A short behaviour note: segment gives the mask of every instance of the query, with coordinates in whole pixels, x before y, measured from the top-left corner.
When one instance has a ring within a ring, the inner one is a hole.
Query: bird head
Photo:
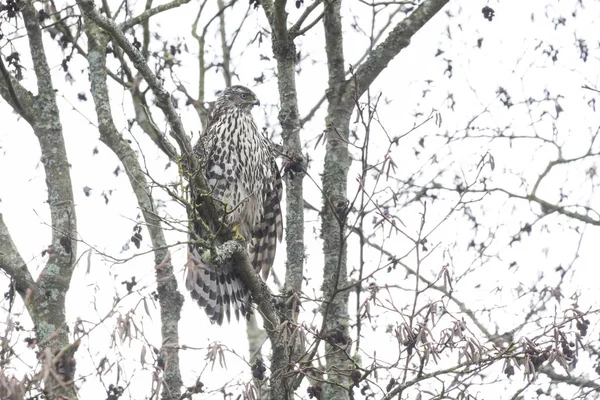
[[[248,112],[256,105],[260,105],[260,102],[255,94],[249,89],[243,86],[237,85],[226,88],[221,95],[221,98]]]

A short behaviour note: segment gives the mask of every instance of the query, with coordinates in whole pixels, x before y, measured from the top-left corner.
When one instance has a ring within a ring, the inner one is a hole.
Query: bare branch
[[[309,30],[321,20],[324,14],[324,12],[314,19],[310,24],[303,28],[302,27],[305,21],[310,15],[324,0],[314,0],[304,11],[293,26],[289,28],[290,36],[294,37],[299,36],[305,33]]]
[[[127,39],[121,29],[117,26],[115,22],[100,15],[96,9],[93,1],[89,0],[80,0],[78,3],[85,15],[109,33],[115,43],[119,45],[129,57],[138,71],[140,72],[156,97],[156,103],[164,113],[167,120],[172,130],[172,134],[177,142],[184,156],[193,154],[190,140],[184,129],[181,119],[171,100],[171,96],[169,92],[165,90],[161,83],[154,73],[149,67],[140,51],[135,48]]]
[[[52,229],[52,244],[55,254],[48,262],[46,267],[60,268],[60,274],[64,280],[63,284],[57,289],[66,291],[69,286],[73,263],[76,252],[76,223],[69,163],[67,157],[60,119],[60,115],[51,78],[51,74],[44,49],[41,29],[38,22],[37,12],[31,2],[23,2],[21,8],[28,36],[33,63],[37,81],[38,93],[35,101],[37,105],[36,117],[33,121],[33,129],[35,134],[39,139],[48,190],[48,202],[50,206]],[[51,274],[41,274],[40,283],[47,279],[54,279]]]
[[[565,383],[582,388],[590,388],[596,391],[600,391],[600,385],[592,380],[587,379],[582,377],[568,376],[558,374],[551,366],[548,365],[541,367],[540,372],[547,376],[553,381]]]
[[[360,97],[368,88],[377,77],[387,66],[390,61],[403,49],[409,45],[412,37],[432,18],[448,3],[448,0],[426,0],[409,16],[403,20],[393,29],[385,40],[372,51],[366,61],[358,67],[356,71],[357,85],[357,97]]]
[[[179,155],[176,148],[170,143],[166,136],[155,123],[152,118],[152,114],[148,106],[147,106],[145,97],[139,89],[139,84],[141,79],[141,75],[137,75],[131,88],[133,105],[136,116],[136,122],[148,136],[165,154],[172,162],[177,162],[180,156]]]
[[[30,273],[29,272],[26,264],[19,253],[4,222],[2,214],[0,214],[0,269],[4,270],[11,278],[15,280],[16,285],[16,289],[20,296],[25,299],[28,289],[32,289],[35,287],[35,283]]]
[[[174,0],[168,3],[163,4],[145,11],[143,13],[120,24],[119,27],[123,32],[125,32],[133,27],[138,24],[147,20],[153,16],[160,13],[179,7],[190,2],[190,0]]]
[[[33,94],[26,89],[16,80],[12,77],[10,73],[5,67],[4,62],[2,59],[2,55],[0,52],[0,72],[2,76],[0,80],[0,94],[12,107],[16,112],[28,122],[32,124],[34,98]]]
[[[107,84],[106,54],[105,49],[109,39],[108,35],[90,22],[86,24],[86,33],[88,38],[91,91],[95,102],[101,140],[117,155],[123,164],[133,190],[145,220],[154,252],[156,265],[161,265],[156,271],[157,288],[161,313],[161,329],[163,346],[160,352],[162,357],[170,362],[165,363],[164,374],[163,399],[179,399],[182,380],[179,367],[178,345],[179,341],[178,324],[183,303],[183,297],[177,289],[177,282],[174,276],[166,241],[159,216],[156,211],[150,188],[136,154],[127,141],[123,139],[115,127],[111,112],[110,99]]]

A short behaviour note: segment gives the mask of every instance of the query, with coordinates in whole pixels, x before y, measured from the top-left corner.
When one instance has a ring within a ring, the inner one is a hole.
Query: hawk
[[[282,240],[283,227],[280,203],[282,194],[282,181],[269,140],[260,133],[251,114],[252,108],[260,103],[255,94],[244,86],[231,86],[223,91],[210,114],[208,126],[195,145],[194,152],[205,167],[205,178],[211,190],[210,197],[220,202],[225,209],[227,223],[248,242],[249,258],[255,270],[266,280],[274,260],[277,242]],[[203,262],[199,253],[192,251],[189,256],[186,285],[192,296],[206,312],[212,321],[221,325],[225,315],[229,322],[232,307],[237,320],[240,313],[247,318],[250,313],[250,294],[247,286],[236,272],[232,264],[218,265]]]

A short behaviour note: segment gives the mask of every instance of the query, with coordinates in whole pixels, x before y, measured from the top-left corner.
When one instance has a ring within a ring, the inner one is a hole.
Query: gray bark
[[[119,134],[113,122],[109,93],[107,85],[106,47],[110,37],[94,23],[86,19],[85,27],[88,40],[88,60],[90,68],[91,92],[95,102],[101,141],[105,143],[121,160],[143,215],[154,252],[156,266],[161,265],[156,270],[156,277],[161,319],[162,346],[160,350],[160,355],[164,361],[163,378],[164,383],[161,398],[165,400],[175,400],[180,398],[182,382],[179,366],[179,345],[178,324],[183,303],[183,297],[177,289],[177,284],[167,247],[159,215],[157,214],[145,174],[133,149]]]
[[[23,260],[11,239],[8,229],[0,217],[0,267],[14,279],[17,291],[21,296],[34,323],[38,344],[44,356],[53,358],[46,363],[58,373],[48,375],[44,382],[45,390],[55,396],[76,397],[73,385],[74,365],[73,356],[77,349],[77,343],[70,345],[65,315],[65,298],[69,287],[77,252],[77,241],[76,220],[69,166],[55,93],[46,56],[36,10],[30,1],[19,2],[19,8],[25,24],[37,85],[37,95],[33,96],[4,71],[0,89],[0,93],[30,125],[39,141],[47,186],[52,229],[52,238],[48,253],[48,260],[38,279],[34,282]]]
[[[287,256],[285,281],[284,288],[286,295],[302,291],[304,258],[304,220],[303,179],[305,175],[305,168],[300,139],[300,126],[297,93],[295,77],[296,49],[294,42],[294,37],[287,28],[287,14],[285,10],[286,2],[279,0],[275,2],[269,1],[262,2],[265,13],[273,32],[272,45],[273,53],[277,62],[277,69],[280,109],[278,117],[282,129],[283,147],[283,164],[287,165],[291,163],[299,164],[301,172],[286,175],[286,219],[285,223],[286,231],[285,239]]]
[[[343,46],[343,35],[340,11],[341,1],[330,1],[325,9],[324,24],[329,77],[329,85],[327,93],[328,113],[326,120],[327,134],[327,142],[322,181],[323,192],[322,233],[324,245],[324,273],[323,294],[324,334],[327,339],[326,348],[326,368],[328,384],[324,387],[324,400],[337,400],[349,398],[350,374],[354,367],[349,351],[350,347],[348,303],[349,290],[338,291],[338,288],[347,287],[345,202],[347,197],[347,180],[350,161],[347,144],[349,137],[349,129],[350,119],[356,102],[395,56],[409,44],[412,36],[448,2],[447,0],[430,0],[423,3],[408,17],[399,23],[382,43],[374,49],[364,63],[358,67],[355,75],[347,80],[345,76]]]
[[[325,399],[348,399],[350,384],[349,374],[354,367],[348,352],[349,336],[348,294],[345,234],[345,200],[347,196],[347,176],[350,163],[347,146],[350,118],[356,101],[397,54],[410,43],[410,38],[449,1],[445,0],[426,0],[408,17],[399,23],[382,43],[374,49],[350,79],[346,79],[342,41],[343,34],[340,13],[340,1],[325,1],[324,22],[329,75],[327,130],[327,142],[323,181],[322,231],[325,261],[322,310],[324,322],[321,333],[326,342],[326,372]],[[75,348],[69,345],[64,325],[64,295],[68,289],[75,249],[76,224],[72,204],[72,190],[54,91],[44,53],[36,12],[31,3],[23,2],[21,8],[30,44],[35,73],[38,78],[38,95],[34,96],[5,74],[0,81],[0,93],[32,126],[39,139],[48,183],[53,230],[52,246],[55,250],[38,282],[34,282],[18,253],[0,216],[0,267],[10,274],[20,295],[34,300],[28,306],[43,344],[71,355]],[[163,110],[184,161],[191,152],[191,145],[170,96],[147,65],[145,55],[130,44],[123,32],[159,12],[188,2],[184,0],[150,9],[120,25],[99,14],[91,0],[77,0],[86,18],[92,86],[102,140],[117,154],[124,166],[144,215],[155,252],[158,286],[161,307],[163,346],[161,350],[165,363],[163,399],[178,399],[181,383],[178,362],[178,340],[177,323],[182,302],[167,255],[165,241],[144,174],[131,147],[119,137],[112,120],[106,80],[105,49],[109,39],[122,48],[156,96],[157,105]],[[262,0],[262,4],[273,34],[273,50],[277,63],[280,104],[279,121],[281,125],[284,148],[284,165],[298,163],[304,171],[299,133],[301,123],[298,114],[295,74],[296,50],[293,40],[319,21],[319,16],[304,28],[303,23],[321,1],[314,0],[294,25],[288,28],[285,0]],[[218,248],[221,256],[237,258],[241,275],[249,284],[263,318],[267,335],[272,344],[271,375],[272,399],[292,399],[292,385],[284,377],[299,350],[282,332],[281,314],[275,309],[270,292],[252,271],[242,246],[234,242],[227,242]],[[287,199],[286,236],[287,255],[285,295],[302,291],[304,255],[303,171],[292,179],[287,176],[286,195]],[[172,160],[180,159],[176,151],[148,119],[145,129],[156,143]],[[288,309],[285,316],[293,322],[298,317],[293,309]],[[200,173],[196,175],[198,189],[207,188]],[[148,117],[144,108],[137,107],[136,114]],[[196,171],[192,158],[188,167]],[[59,332],[51,337],[48,333],[55,329]],[[64,243],[72,247],[68,253]],[[129,82],[134,90],[135,97],[135,82]],[[139,98],[133,104],[142,104]]]
[[[77,3],[84,15],[103,29],[110,35],[113,42],[125,52],[151,89],[156,98],[156,104],[162,111],[171,128],[171,134],[183,152],[183,156],[188,156],[193,154],[192,147],[184,128],[179,114],[172,103],[170,93],[165,89],[156,75],[148,65],[142,53],[133,46],[126,37],[124,33],[114,21],[99,14],[95,7],[94,1],[89,0],[78,0]],[[186,157],[193,167],[195,166],[194,157]],[[128,26],[127,22],[122,26]]]
[[[302,291],[304,259],[304,220],[303,179],[305,175],[305,163],[303,159],[301,147],[297,91],[295,78],[296,50],[293,34],[288,30],[287,23],[286,1],[262,1],[263,7],[273,33],[272,40],[272,50],[277,63],[277,69],[280,109],[278,117],[282,131],[283,145],[283,153],[282,157],[284,168],[295,163],[294,170],[299,171],[292,174],[285,174],[286,202],[285,240],[287,257],[284,290],[284,296],[291,297]],[[282,374],[274,371],[287,371],[288,359],[278,359],[274,352],[271,361],[271,370],[273,374],[271,382],[271,399],[283,399],[292,398],[293,390],[287,387],[291,386],[278,377]],[[293,361],[299,359],[304,352],[298,335],[284,344]],[[286,312],[286,317],[292,321],[296,322],[300,305],[295,302],[290,302]]]
[[[239,242],[226,240],[232,236],[231,232],[222,223],[219,212],[207,202],[204,206],[203,216],[211,221],[203,221],[209,226],[218,227],[219,234],[217,239],[225,241],[215,251],[219,256],[214,261],[218,264],[232,259],[242,278],[247,283],[264,321],[264,325],[272,347],[272,371],[271,382],[276,382],[272,389],[272,399],[286,399],[291,395],[285,384],[283,375],[287,368],[288,350],[280,331],[280,318],[274,307],[271,294],[266,285],[258,277],[251,266],[245,247]],[[196,173],[198,160],[192,156],[190,139],[186,134],[179,116],[170,99],[170,95],[165,89],[145,61],[143,55],[130,43],[116,24],[111,20],[100,15],[95,8],[93,2],[86,0],[79,0],[78,4],[86,17],[108,33],[115,44],[122,48],[151,89],[171,128],[171,133],[177,142],[182,152],[183,164],[190,176],[192,193],[208,192],[206,182],[202,174]],[[188,205],[189,210],[193,210],[194,206]]]
[[[338,288],[347,286],[346,246],[345,241],[345,210],[337,206],[345,204],[347,189],[347,178],[350,161],[346,143],[349,135],[349,126],[353,105],[347,99],[348,95],[344,93],[345,81],[345,72],[340,5],[341,1],[334,1],[326,9],[324,20],[326,48],[328,62],[329,86],[327,94],[328,104],[326,153],[322,180],[323,194],[322,229],[324,259],[323,292],[324,303],[322,309],[324,321],[323,334],[328,338],[325,348],[327,383],[323,388],[323,399],[339,400],[348,398],[349,377],[352,366],[351,357],[346,353],[350,348],[348,302],[349,291],[338,292]]]

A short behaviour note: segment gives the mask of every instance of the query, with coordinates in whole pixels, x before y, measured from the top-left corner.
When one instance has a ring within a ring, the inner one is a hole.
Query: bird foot
[[[232,230],[234,234],[233,236],[233,240],[237,240],[244,241],[246,240],[244,236],[241,233],[239,229],[239,225],[236,225],[232,227]]]

